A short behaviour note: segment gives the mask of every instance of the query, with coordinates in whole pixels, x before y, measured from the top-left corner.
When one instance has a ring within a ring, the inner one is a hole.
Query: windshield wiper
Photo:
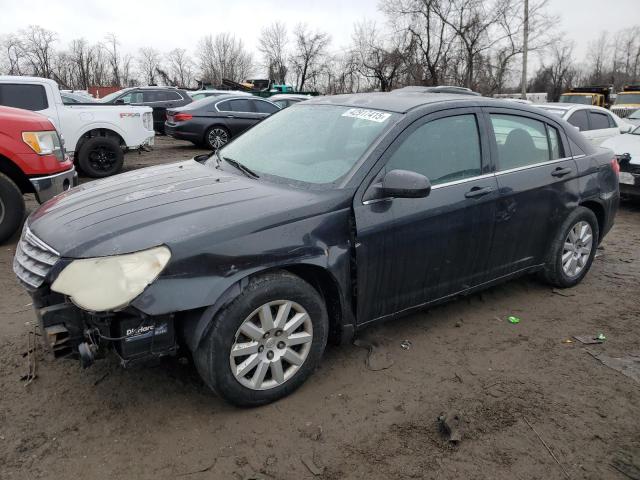
[[[236,160],[228,157],[220,156],[219,157],[242,172],[247,176],[256,179],[260,176],[252,170]]]

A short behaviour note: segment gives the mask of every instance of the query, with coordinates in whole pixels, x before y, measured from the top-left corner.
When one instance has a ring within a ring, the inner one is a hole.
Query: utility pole
[[[529,0],[524,0],[524,14],[523,55],[522,75],[521,90],[521,97],[526,100],[527,86],[527,68],[528,48],[529,26]]]

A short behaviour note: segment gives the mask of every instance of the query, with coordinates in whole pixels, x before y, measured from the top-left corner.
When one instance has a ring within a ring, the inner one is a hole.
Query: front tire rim
[[[571,228],[565,240],[561,260],[564,273],[570,278],[575,278],[583,271],[590,257],[593,246],[593,234],[592,229],[589,223],[585,221],[580,221]]]
[[[89,152],[89,163],[92,168],[97,171],[106,172],[111,171],[116,163],[116,153],[111,149],[107,147],[97,147]]]
[[[214,128],[209,132],[208,139],[210,145],[215,151],[225,145],[228,141],[228,134],[225,130],[218,128]]]
[[[291,379],[302,366],[309,354],[313,338],[313,326],[308,312],[301,305],[289,300],[277,300],[266,303],[253,311],[242,323],[236,332],[229,356],[231,371],[237,381],[243,386],[253,390],[268,390],[279,386]]]

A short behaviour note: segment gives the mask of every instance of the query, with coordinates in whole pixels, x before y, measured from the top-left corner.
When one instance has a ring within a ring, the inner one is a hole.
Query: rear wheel
[[[228,143],[230,139],[230,135],[229,131],[225,128],[220,126],[214,126],[207,130],[204,140],[206,145],[212,150],[216,150],[222,147]]]
[[[123,166],[124,160],[124,153],[119,144],[114,138],[98,136],[90,138],[85,141],[79,149],[78,162],[79,166],[83,173],[90,177],[99,178],[110,176],[120,172]]]
[[[327,342],[328,330],[328,320],[325,306],[321,297],[313,287],[298,277],[286,272],[274,272],[254,278],[238,297],[217,314],[210,330],[194,354],[195,362],[199,372],[207,385],[226,400],[239,406],[256,406],[272,402],[289,394],[301,385],[317,367]]]
[[[599,235],[598,223],[594,213],[585,207],[578,207],[570,214],[560,228],[553,242],[549,251],[543,275],[548,283],[561,288],[571,287],[579,283],[586,275],[590,268],[596,252]]]
[[[25,205],[22,193],[15,183],[8,177],[0,172],[0,242],[3,242],[12,236],[20,226],[24,218],[25,212]]]

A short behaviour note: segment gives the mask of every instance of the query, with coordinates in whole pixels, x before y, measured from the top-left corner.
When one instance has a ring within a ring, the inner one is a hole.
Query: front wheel
[[[583,207],[578,207],[570,214],[560,228],[550,247],[543,273],[544,279],[553,286],[564,288],[571,287],[579,283],[585,277],[591,266],[596,252],[599,236],[599,226],[595,215],[590,209]]]
[[[12,236],[20,227],[25,215],[25,205],[22,193],[16,184],[8,177],[0,172],[0,242],[3,242]]]
[[[325,305],[319,293],[309,284],[295,275],[285,272],[274,272],[254,278],[237,298],[217,314],[209,331],[194,354],[197,369],[207,385],[224,399],[238,406],[257,406],[272,402],[291,393],[303,383],[317,367],[326,346],[328,333],[328,320]]]

